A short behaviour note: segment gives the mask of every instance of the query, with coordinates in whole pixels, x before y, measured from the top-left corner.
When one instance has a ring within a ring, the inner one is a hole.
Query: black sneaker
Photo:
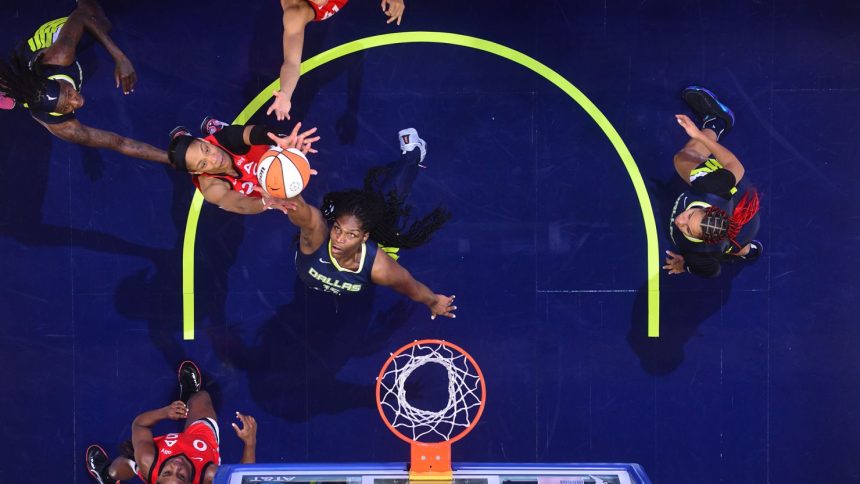
[[[169,139],[172,140],[179,136],[192,136],[192,135],[189,129],[185,127],[180,125],[172,129],[169,134]]]
[[[101,446],[94,444],[86,448],[85,463],[88,472],[95,482],[99,484],[115,484],[117,481],[109,479],[108,472],[109,458],[107,454]]]
[[[179,364],[178,375],[180,394],[180,400],[187,403],[189,398],[194,394],[200,391],[203,387],[202,376],[200,371],[194,362],[187,360]]]
[[[746,255],[741,257],[748,262],[753,261],[760,257],[763,252],[763,245],[759,240],[754,240],[749,243],[750,247],[749,251]]]
[[[216,133],[225,127],[230,125],[217,119],[212,116],[206,116],[201,123],[200,130],[203,136],[208,136]]]
[[[719,101],[713,93],[707,89],[699,86],[689,86],[682,91],[682,99],[694,113],[703,129],[706,127],[713,129],[713,124],[716,119],[721,120],[724,127],[716,129],[718,137],[723,134],[729,132],[733,126],[735,121],[735,117],[731,109]]]

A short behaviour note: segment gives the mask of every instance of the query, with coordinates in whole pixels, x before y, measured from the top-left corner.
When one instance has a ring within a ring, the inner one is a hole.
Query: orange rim
[[[378,411],[383,421],[390,431],[402,440],[410,444],[433,445],[443,444],[448,445],[458,441],[467,435],[478,423],[482,415],[485,406],[486,398],[486,386],[482,370],[472,356],[458,345],[443,340],[435,339],[424,339],[412,342],[403,346],[393,353],[389,357],[382,367],[376,381],[376,401]],[[443,442],[431,443],[420,442],[405,435],[393,426],[387,418],[383,409],[381,399],[381,386],[383,377],[389,366],[395,358],[403,353],[408,349],[420,345],[432,345],[434,344],[444,346],[452,349],[460,353],[471,363],[475,370],[480,381],[481,395],[480,405],[471,424],[455,436]]]

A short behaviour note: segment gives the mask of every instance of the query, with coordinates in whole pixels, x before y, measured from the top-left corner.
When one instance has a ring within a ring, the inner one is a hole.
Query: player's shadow
[[[24,119],[20,122],[8,125],[6,133],[9,137],[3,165],[3,171],[8,180],[26,180],[26,183],[10,183],[0,194],[0,236],[8,237],[28,247],[77,247],[97,252],[134,256],[149,259],[153,259],[160,250],[132,242],[111,234],[62,225],[44,223],[45,213],[44,206],[50,174],[52,154],[52,136],[34,122]],[[78,146],[68,145],[62,149],[77,150]],[[8,113],[13,116],[22,113]]]
[[[296,276],[293,300],[279,308],[257,331],[250,343],[243,340],[239,324],[208,328],[217,357],[227,364],[247,374],[251,396],[262,409],[287,421],[303,422],[317,415],[337,413],[356,408],[371,408],[374,404],[375,373],[369,370],[365,381],[352,381],[339,375],[351,360],[375,354],[383,348],[396,327],[409,319],[416,305],[401,299],[384,310],[374,311],[374,286],[370,286],[367,295],[337,296],[308,289]]]
[[[187,357],[187,346],[194,343],[183,341],[183,299],[182,286],[183,248],[188,210],[194,191],[187,174],[173,173],[173,200],[171,214],[178,235],[171,249],[161,251],[153,255],[154,270],[142,270],[125,278],[118,284],[115,299],[118,311],[126,318],[147,321],[150,341],[162,354],[166,363],[171,367]],[[201,339],[201,327],[226,324],[226,298],[229,274],[245,235],[244,216],[224,211],[204,203],[197,225],[194,259],[195,294],[187,297],[193,298],[196,340]],[[197,361],[205,367],[208,361]]]
[[[721,275],[717,278],[707,279],[689,274],[667,275],[665,270],[661,269],[660,284],[660,338],[647,337],[648,315],[648,283],[643,283],[636,293],[627,340],[646,372],[653,375],[663,375],[671,373],[681,366],[685,358],[684,346],[699,334],[699,328],[702,323],[717,314],[728,301],[731,293],[733,279],[750,264],[739,263],[723,263]],[[689,187],[674,175],[669,181],[653,180],[649,191],[655,204],[661,248],[661,268],[663,264],[665,250],[672,246],[666,233],[667,227],[660,222],[668,222],[674,201],[681,192]]]
[[[267,99],[255,118],[256,122],[286,129],[299,121],[306,122],[309,127],[317,124],[307,117],[317,95],[323,87],[346,75],[345,86],[345,105],[334,126],[341,145],[355,142],[358,129],[358,113],[362,89],[365,57],[363,50],[327,63],[300,77],[293,95],[289,121],[278,122],[274,115],[266,116],[265,112],[272,103],[272,98]],[[283,58],[281,37],[283,32],[282,11],[276,3],[260,8],[254,20],[254,26],[248,58],[248,67],[251,79],[244,92],[246,99],[252,99],[278,77]],[[302,61],[306,60],[323,51],[329,28],[337,28],[337,18],[322,22],[311,22],[305,29]]]

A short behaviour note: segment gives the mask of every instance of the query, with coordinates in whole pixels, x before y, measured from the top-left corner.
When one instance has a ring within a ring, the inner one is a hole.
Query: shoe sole
[[[91,444],[93,445],[88,446],[85,452],[85,459],[88,473],[96,480],[101,480],[99,474],[94,470],[89,468],[89,459],[90,449],[95,448],[99,449],[106,457],[109,461],[109,457],[106,451],[100,445],[96,444]]]
[[[168,138],[171,140],[173,140],[179,132],[185,131],[189,133],[190,135],[190,130],[189,130],[185,127],[180,125],[172,129],[169,133]]]
[[[715,94],[706,88],[698,86],[689,86],[682,91],[682,100],[697,114],[701,113],[715,116],[726,122],[726,133],[734,126],[735,118],[733,111],[727,106],[719,101]]]
[[[200,126],[200,131],[203,136],[209,136],[210,134],[206,128],[208,123],[213,119],[215,119],[211,116],[206,116],[203,120]]]
[[[181,383],[181,371],[184,365],[189,364],[192,366],[200,377],[200,388],[197,389],[199,392],[202,388],[202,373],[197,365],[193,361],[189,360],[185,360],[180,363],[177,373],[177,377],[179,382]]]

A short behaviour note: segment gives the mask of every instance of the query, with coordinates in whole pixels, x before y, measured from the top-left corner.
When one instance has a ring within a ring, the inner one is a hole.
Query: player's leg
[[[126,481],[134,479],[136,475],[136,465],[133,460],[131,460],[121,455],[112,461],[107,470],[108,477],[113,481]]]
[[[188,415],[186,419],[186,428],[198,420],[207,418],[216,419],[216,414],[209,393],[203,389],[202,375],[198,367],[192,361],[185,361],[180,364],[178,373],[178,377],[180,385],[180,399],[186,402],[188,410]]]
[[[700,142],[691,138],[675,155],[673,160],[676,171],[679,175],[686,183],[690,183],[690,173],[709,158],[710,154],[709,150]],[[702,132],[709,138],[716,140],[716,134],[713,130],[707,129]]]
[[[413,127],[399,131],[398,135],[401,154],[400,159],[386,166],[382,171],[383,175],[379,183],[379,193],[388,194],[393,191],[402,199],[406,198],[411,191],[412,186],[422,164],[427,152],[427,143],[419,137],[417,132]]]

